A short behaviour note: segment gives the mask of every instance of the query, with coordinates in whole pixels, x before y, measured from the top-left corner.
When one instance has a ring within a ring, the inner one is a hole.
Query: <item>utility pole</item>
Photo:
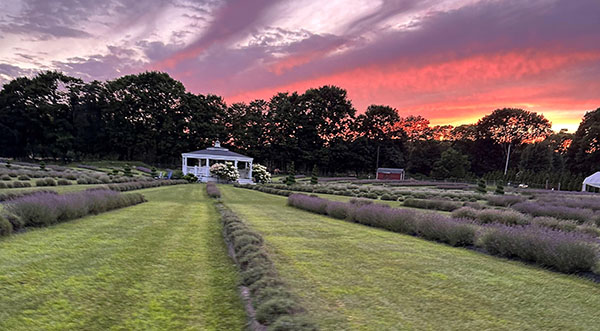
[[[377,170],[379,167],[379,158],[380,150],[380,146],[379,143],[377,147],[376,162],[376,170],[375,179],[377,179]]]
[[[504,175],[506,176],[509,162],[511,147],[511,144],[509,142],[507,155],[506,162],[504,171]]]

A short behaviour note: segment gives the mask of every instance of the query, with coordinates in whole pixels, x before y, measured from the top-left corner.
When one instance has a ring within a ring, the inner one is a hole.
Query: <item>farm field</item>
[[[5,330],[108,330],[175,330],[190,329],[213,330],[240,330],[246,325],[246,317],[237,289],[237,273],[225,250],[218,215],[212,203],[205,194],[203,185],[179,185],[140,190],[149,201],[139,205],[79,219],[47,228],[36,229],[0,239],[0,329]]]
[[[399,234],[346,222],[288,207],[284,197],[220,185],[224,202],[264,236],[279,272],[321,328],[325,330],[352,329],[473,329],[536,330],[595,329],[600,321],[597,312],[600,301],[600,286],[590,281],[577,277],[548,271],[541,268]]]

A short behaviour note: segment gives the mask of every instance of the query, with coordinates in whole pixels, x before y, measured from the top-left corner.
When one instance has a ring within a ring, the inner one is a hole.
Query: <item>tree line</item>
[[[576,133],[552,132],[548,120],[536,113],[510,108],[497,109],[474,124],[457,126],[431,126],[428,120],[420,116],[401,117],[396,109],[386,105],[372,105],[359,115],[343,89],[332,85],[309,89],[301,94],[297,92],[278,93],[270,99],[227,105],[220,96],[188,93],[182,83],[161,72],[146,72],[102,82],[98,81],[87,82],[56,72],[47,71],[30,78],[19,77],[4,85],[0,93],[0,143],[2,156],[20,159],[50,159],[67,162],[89,159],[140,160],[156,165],[173,166],[180,164],[180,153],[208,147],[217,139],[234,151],[249,155],[270,168],[284,171],[293,163],[297,172],[308,173],[316,165],[324,175],[373,175],[376,166],[405,168],[412,175],[443,179],[456,178],[485,178],[555,184],[562,183],[565,189],[585,175],[598,170],[600,135],[600,108],[585,115]]]

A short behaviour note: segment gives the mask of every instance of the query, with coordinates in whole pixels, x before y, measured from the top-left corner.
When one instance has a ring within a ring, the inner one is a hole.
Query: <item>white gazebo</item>
[[[597,192],[600,188],[600,172],[597,172],[585,178],[582,185],[582,191],[590,191],[592,190]]]
[[[202,182],[217,181],[216,177],[211,176],[209,168],[215,163],[232,162],[239,172],[240,176],[238,182],[242,184],[253,183],[252,176],[252,168],[253,158],[230,151],[226,148],[221,147],[218,139],[213,146],[205,149],[186,153],[182,153],[182,171],[184,174],[194,174]]]

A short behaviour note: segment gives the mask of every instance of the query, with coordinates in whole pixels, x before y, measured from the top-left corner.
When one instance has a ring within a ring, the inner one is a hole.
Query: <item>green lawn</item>
[[[279,272],[318,324],[325,330],[396,330],[400,329],[443,330],[597,330],[600,324],[600,285],[578,277],[555,273],[533,266],[489,256],[468,250],[430,242],[413,237],[342,221],[285,206],[287,198],[245,189],[221,186],[225,203],[265,236],[266,244],[273,257]]]
[[[139,205],[77,220],[0,239],[0,330],[241,330],[246,324],[245,314],[237,289],[237,275],[235,267],[226,254],[217,213],[212,203],[205,195],[203,185],[181,185],[141,190],[150,202]]]

